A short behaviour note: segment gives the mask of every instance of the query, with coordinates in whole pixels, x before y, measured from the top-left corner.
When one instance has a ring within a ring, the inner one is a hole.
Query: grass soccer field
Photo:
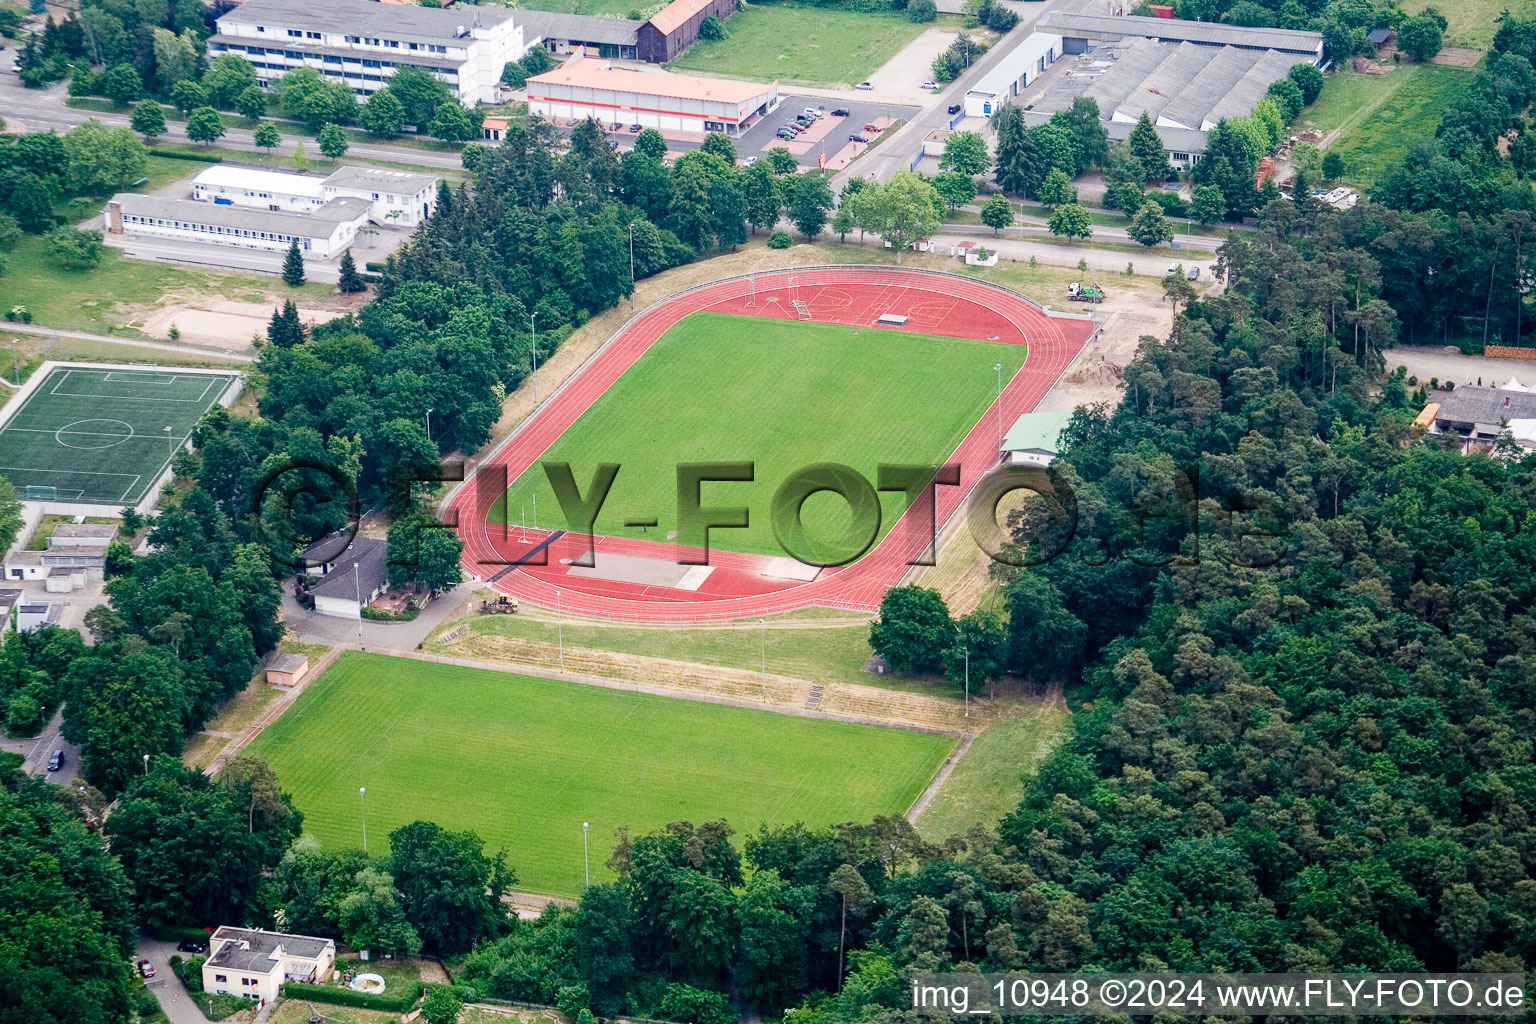
[[[949,737],[799,717],[496,672],[346,652],[247,751],[265,758],[305,816],[304,827],[330,849],[361,846],[364,809],[371,853],[384,852],[389,831],[418,819],[479,833],[490,852],[505,847],[524,888],[561,894],[577,894],[583,885],[582,822],[589,821],[593,880],[611,877],[605,866],[618,826],[627,824],[636,835],[681,818],[700,821],[724,816],[741,836],[763,823],[824,825],[907,810],[955,744]]]
[[[238,378],[233,373],[200,373],[168,368],[107,368],[62,366],[53,367],[0,426],[0,472],[18,488],[52,487],[59,501],[127,505],[139,502],[203,415]]]
[[[749,6],[725,21],[727,36],[717,41],[699,40],[669,64],[669,68],[768,80],[776,79],[831,86],[856,84],[869,76],[932,25],[916,24],[899,12],[844,11],[828,7],[775,3]],[[914,85],[929,73],[927,67],[914,72]]]
[[[1018,371],[1026,355],[1025,346],[838,325],[701,312],[688,316],[666,333],[553,444],[542,461],[567,461],[584,496],[596,465],[608,461],[621,467],[595,525],[598,534],[661,540],[676,527],[678,463],[745,460],[756,463],[753,483],[705,483],[702,500],[705,505],[747,506],[751,523],[746,529],[711,529],[711,548],[757,554],[783,555],[769,519],[772,495],[790,473],[820,462],[842,463],[875,481],[879,463],[932,464],[944,461],[996,397],[998,363],[1005,383]],[[544,470],[537,463],[511,485],[503,511],[507,522],[533,524],[534,509],[540,526],[566,526]],[[851,517],[847,504],[835,494],[818,493],[805,502],[802,515],[813,540],[840,538]],[[888,530],[906,500],[900,493],[883,492],[880,536]],[[658,520],[647,532],[624,523],[641,517]]]

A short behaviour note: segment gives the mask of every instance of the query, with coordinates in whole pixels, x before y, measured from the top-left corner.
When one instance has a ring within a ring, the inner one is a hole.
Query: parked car
[[[846,117],[850,115],[849,109],[843,108],[837,108],[832,111],[832,116],[841,117]]]
[[[177,948],[179,952],[198,954],[203,954],[207,952],[207,948],[206,944],[190,940],[184,940],[178,944]]]
[[[1182,272],[1182,264],[1176,262],[1169,265],[1166,271],[1166,275],[1176,275]]]
[[[64,750],[60,749],[54,751],[47,764],[47,772],[55,772],[61,769],[65,760]]]
[[[633,134],[639,133],[642,129],[642,125],[637,123],[629,126],[629,132]]]
[[[142,977],[147,979],[155,976],[155,970],[152,964],[146,959],[138,961],[138,969]]]
[[[815,108],[808,108],[803,109],[802,113],[814,119],[820,116],[820,112]]]
[[[752,156],[745,159],[743,163],[743,167],[750,167],[754,165],[759,158],[756,156]]]
[[[792,141],[796,136],[794,132],[789,131],[786,129],[782,129],[776,134],[779,139],[786,141]]]
[[[937,91],[940,87],[938,83],[934,81],[926,81],[921,84],[921,89]]]
[[[858,84],[855,88],[858,90],[868,91],[873,89],[872,85],[869,81],[865,81]]]
[[[862,135],[852,134],[847,137],[850,142],[868,144],[868,138]]]
[[[1198,280],[1200,272],[1200,268],[1196,266],[1189,269],[1186,274],[1186,279],[1189,281],[1194,281]]]
[[[950,115],[958,114],[962,109],[962,105],[958,104],[950,104],[947,109],[947,113]]]

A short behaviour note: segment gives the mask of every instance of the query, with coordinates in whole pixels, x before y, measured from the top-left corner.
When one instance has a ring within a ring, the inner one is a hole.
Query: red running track
[[[794,302],[804,303],[815,321],[871,326],[879,315],[892,312],[910,317],[900,330],[1029,345],[1027,360],[947,461],[961,465],[961,485],[937,488],[936,521],[942,525],[958,510],[979,479],[995,465],[999,407],[1004,425],[1034,409],[1075,357],[1093,330],[1089,321],[1052,317],[1020,296],[976,281],[911,269],[819,267],[769,273],[722,281],[663,300],[635,317],[559,389],[449,496],[444,514],[463,538],[466,574],[492,580],[497,590],[535,604],[603,618],[657,621],[686,621],[760,616],[816,605],[873,612],[886,590],[900,582],[927,540],[902,528],[916,516],[904,516],[869,553],[852,565],[826,570],[809,582],[762,576],[768,558],[715,550],[709,554],[710,574],[695,590],[569,574],[565,561],[581,554],[585,539],[567,535],[550,544],[532,564],[507,567],[534,552],[549,533],[488,522],[490,510],[505,486],[527,470],[649,347],[684,316],[702,310],[798,320]],[[671,561],[680,558],[677,544],[598,536],[597,551]]]

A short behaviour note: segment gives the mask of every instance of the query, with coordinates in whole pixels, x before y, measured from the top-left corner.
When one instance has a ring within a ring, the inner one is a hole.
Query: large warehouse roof
[[[468,30],[475,24],[497,24],[515,16],[512,10],[492,5],[462,10],[453,10],[406,5],[394,6],[384,11],[372,0],[325,0],[324,4],[309,0],[245,0],[240,5],[220,16],[219,23],[243,24],[347,34],[376,31],[392,40],[423,42],[439,45],[468,46]],[[274,35],[273,44],[282,45],[287,39]]]
[[[530,42],[537,38],[567,40],[601,44],[635,46],[640,22],[617,18],[521,9],[516,12],[515,19],[523,28],[525,41]]]
[[[1272,83],[1286,77],[1293,58],[1277,51],[1203,46],[1188,43],[1168,44],[1140,38],[1101,47],[1085,57],[1032,106],[1032,112],[1048,114],[1069,108],[1078,95],[1090,96],[1098,103],[1102,120],[1124,123],[1135,122],[1145,110],[1160,128],[1208,131],[1222,119],[1246,116],[1266,93]]]
[[[1144,37],[1171,42],[1184,41],[1213,46],[1229,45],[1249,48],[1274,49],[1289,52],[1321,53],[1323,40],[1320,32],[1239,26],[1163,18],[1049,11],[1036,22],[1036,29],[1068,37],[1089,37],[1103,39],[1130,37]]]
[[[700,12],[708,8],[711,0],[674,0],[651,18],[649,24],[664,34],[671,33],[679,28]]]
[[[746,104],[771,93],[775,85],[717,79],[702,79],[668,73],[655,73],[617,69],[605,61],[578,59],[554,70],[528,78],[529,85],[561,85],[605,91],[731,104]]]

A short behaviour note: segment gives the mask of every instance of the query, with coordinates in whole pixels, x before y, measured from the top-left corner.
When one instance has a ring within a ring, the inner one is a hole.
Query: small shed
[[[304,679],[310,669],[307,657],[301,654],[279,654],[272,659],[266,670],[266,678],[268,683],[276,686],[291,687],[296,685]]]
[[[1028,413],[1020,416],[1005,435],[1000,455],[1006,465],[1032,465],[1048,467],[1059,453],[1059,435],[1071,419],[1071,411]]]
[[[49,593],[70,593],[85,586],[87,581],[87,569],[82,566],[58,566],[49,569],[45,581],[45,591]]]
[[[502,142],[511,122],[506,119],[494,117],[485,117],[482,122],[482,140],[490,142]]]

